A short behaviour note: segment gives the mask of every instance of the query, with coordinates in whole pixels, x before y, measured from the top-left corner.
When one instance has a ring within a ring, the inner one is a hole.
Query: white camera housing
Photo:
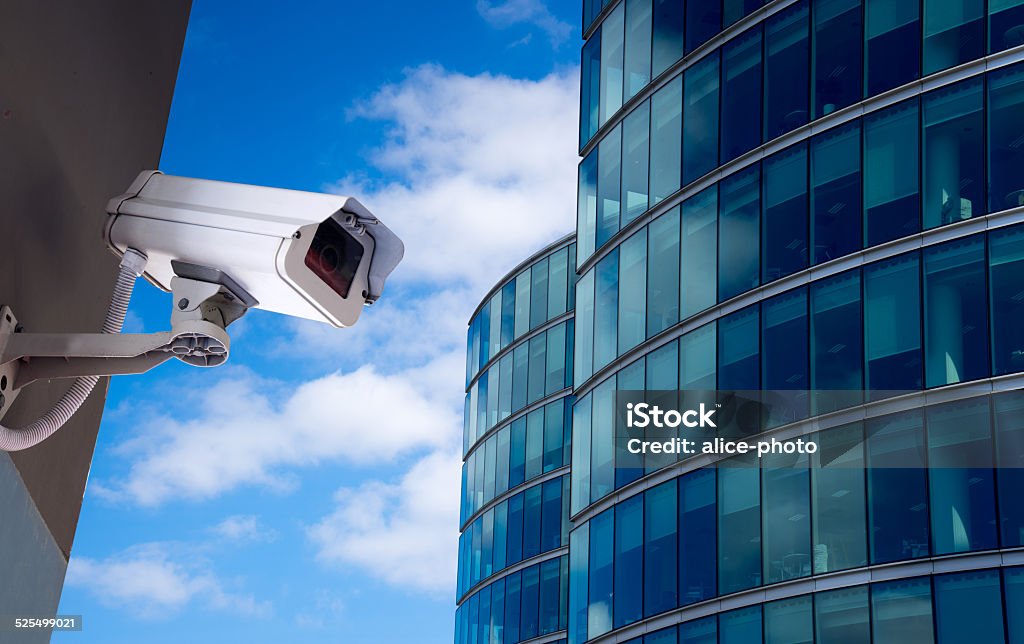
[[[126,193],[109,201],[105,240],[118,256],[131,247],[149,256],[144,276],[161,290],[172,291],[171,279],[176,276],[228,284],[244,305],[346,327],[355,324],[363,307],[381,297],[385,280],[404,256],[404,244],[357,200],[351,197],[280,189],[166,175],[156,171],[141,172]]]

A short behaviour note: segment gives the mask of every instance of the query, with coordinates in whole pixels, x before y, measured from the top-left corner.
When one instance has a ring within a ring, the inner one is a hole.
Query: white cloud
[[[138,545],[103,560],[72,556],[65,581],[69,586],[83,588],[105,605],[126,608],[141,618],[152,619],[166,618],[187,607],[193,606],[222,611],[235,615],[260,616],[268,614],[271,608],[270,603],[258,601],[250,595],[229,592],[224,585],[201,561],[174,561],[169,544],[153,543]]]
[[[217,536],[228,541],[243,542],[256,542],[275,541],[278,533],[272,528],[264,526],[260,518],[254,515],[234,515],[226,518],[210,530]]]
[[[469,285],[478,298],[501,276],[529,254],[574,229],[576,192],[576,125],[578,110],[578,71],[572,68],[535,81],[483,74],[470,77],[428,65],[411,70],[403,83],[385,86],[352,114],[392,123],[387,142],[374,152],[370,161],[393,179],[374,183],[347,176],[330,189],[341,193],[356,194],[406,241],[406,257],[393,275],[395,280],[445,290]]]
[[[416,463],[397,484],[369,481],[356,488],[343,488],[336,495],[337,509],[307,531],[316,546],[320,561],[340,566],[354,566],[392,585],[435,593],[451,593],[455,583],[459,511],[460,459],[456,451],[437,451]]]
[[[156,505],[173,498],[207,499],[243,485],[260,485],[283,489],[291,487],[290,469],[337,459],[359,464],[387,462],[412,451],[443,447],[455,442],[460,425],[459,405],[445,389],[459,386],[462,359],[437,360],[423,367],[385,376],[369,365],[347,373],[335,373],[292,387],[279,383],[271,384],[245,374],[229,376],[197,393],[190,407],[199,411],[187,418],[160,417],[148,419],[138,436],[119,445],[114,452],[132,461],[125,478],[94,483],[93,491],[112,500],[126,499],[142,505]]]
[[[542,0],[506,0],[502,2],[495,2],[488,0],[478,0],[476,5],[479,13],[488,23],[497,28],[502,28],[521,23],[533,24],[545,32],[548,36],[553,46],[557,47],[565,42],[572,33],[573,28],[570,24],[555,17]]]

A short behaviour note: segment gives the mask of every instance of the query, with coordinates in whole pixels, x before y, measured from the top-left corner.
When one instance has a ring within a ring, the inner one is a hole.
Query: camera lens
[[[339,253],[337,248],[333,246],[325,246],[321,251],[319,257],[322,270],[328,273],[336,272],[340,259]]]
[[[343,298],[347,297],[364,252],[363,245],[332,218],[319,225],[305,258],[305,265],[326,284]]]

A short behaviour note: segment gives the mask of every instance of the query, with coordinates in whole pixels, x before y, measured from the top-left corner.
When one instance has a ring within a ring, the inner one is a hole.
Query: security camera
[[[21,429],[0,425],[0,451],[15,451],[34,446],[58,430],[80,407],[101,376],[142,373],[172,358],[200,368],[223,365],[231,351],[227,327],[253,307],[345,327],[354,325],[363,307],[381,297],[385,281],[403,257],[405,247],[395,235],[354,198],[171,176],[148,170],[139,175],[126,193],[109,201],[104,236],[109,247],[122,259],[102,333],[26,333],[9,306],[0,306],[0,420],[24,387],[40,379],[76,378],[67,393],[43,416]],[[144,334],[120,334],[136,278],[140,276],[173,295],[169,331]]]
[[[405,254],[402,242],[355,198],[164,175],[156,170],[141,173],[126,193],[109,201],[105,240],[119,256],[131,247],[148,255],[145,278],[164,291],[172,291],[172,278],[209,279],[211,275],[222,275],[232,280],[249,306],[344,327],[355,324],[364,306],[380,298],[386,279]]]

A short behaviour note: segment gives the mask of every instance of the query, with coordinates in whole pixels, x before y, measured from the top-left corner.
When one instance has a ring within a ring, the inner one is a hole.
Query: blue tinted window
[[[529,348],[528,343],[516,347],[513,351],[513,378],[512,401],[512,409],[517,411],[526,406],[528,398],[529,355]]]
[[[727,594],[761,585],[761,573],[760,472],[755,458],[737,459],[721,461],[718,466],[718,492],[717,499],[718,521],[718,589],[720,594]],[[737,639],[732,641],[747,642],[752,640]],[[723,635],[726,629],[722,623]]]
[[[492,641],[502,642],[504,631],[504,613],[505,603],[504,598],[505,584],[505,580],[503,579],[494,582],[491,586],[492,595],[491,610],[491,623],[490,628]]]
[[[860,125],[856,123],[826,132],[811,140],[811,177],[812,181],[811,204],[812,217],[811,238],[813,246],[813,263],[817,264],[841,257],[861,248],[861,200]]]
[[[762,306],[762,388],[769,391],[792,391],[793,393],[777,397],[767,414],[770,427],[784,424],[806,417],[808,412],[808,400],[805,392],[809,389],[808,360],[808,306],[806,289],[800,288],[765,301]]]
[[[871,246],[912,234],[920,231],[918,148],[919,118],[917,101],[911,100],[866,117],[864,124],[864,210],[865,244]]]
[[[988,308],[987,302],[984,237],[975,236],[926,248],[924,254],[925,350],[926,386],[933,387],[986,377],[989,373]]]
[[[564,399],[545,406],[543,413],[544,417],[544,454],[543,471],[547,472],[562,466],[563,440]]]
[[[679,231],[680,219],[680,211],[677,206],[649,224],[647,268],[647,309],[646,332],[648,338],[676,323],[679,318],[679,287],[680,235]]]
[[[984,214],[984,141],[982,80],[978,78],[965,81],[925,94],[922,100],[923,116],[922,174],[924,183],[923,226],[927,229]]]
[[[982,56],[984,51],[984,0],[924,0],[924,74],[930,74]]]
[[[864,442],[864,432],[860,422],[827,430],[816,435],[818,450],[812,457],[812,542],[814,546],[814,573],[819,574],[867,565],[867,533]]]
[[[650,101],[645,101],[641,106],[635,109],[624,119],[622,127],[623,145],[622,174],[622,202],[623,224],[628,223],[647,210],[649,203],[649,159],[650,145],[649,138],[651,122],[650,117]]]
[[[651,153],[650,164],[651,174],[650,181],[651,201],[652,205],[664,199],[680,189],[681,169],[682,116],[682,100],[683,88],[682,75],[679,75],[655,93],[651,100]],[[676,0],[664,0],[671,3]]]
[[[677,627],[672,627],[670,628],[662,629],[652,633],[648,634],[643,637],[643,644],[677,644]]]
[[[760,605],[731,611],[720,614],[719,619],[719,644],[748,644],[762,641],[762,610]]]
[[[522,493],[515,495],[508,500],[508,521],[507,554],[506,559],[509,564],[517,563],[523,559],[523,545],[524,497]]]
[[[599,124],[599,107],[601,76],[600,62],[601,58],[601,34],[599,29],[587,42],[582,50],[581,75],[581,93],[579,146],[583,147],[597,131]]]
[[[493,564],[493,569],[496,573],[506,567],[507,541],[507,502],[502,502],[495,507],[493,513],[493,548],[492,552]]]
[[[1018,142],[1024,135],[1024,65],[1017,64],[988,74],[989,92],[988,110],[989,192],[989,211],[993,212],[1024,205],[1024,156]]]
[[[988,6],[989,16],[989,52],[994,53],[1022,44],[1021,33],[1018,27],[1024,23],[1024,3],[1020,0],[989,0]]]
[[[539,633],[539,616],[540,566],[534,565],[522,571],[522,584],[520,630],[520,638],[524,640],[536,637]]]
[[[859,0],[814,0],[812,4],[812,16],[814,27],[813,52],[812,56],[814,111],[814,118],[826,115],[856,102],[862,98],[862,49],[863,45],[862,10]]]
[[[579,278],[576,289],[577,297],[577,305],[575,317],[574,383],[578,386],[592,375],[593,369],[594,319],[594,281],[595,271],[591,270]]]
[[[587,640],[587,628],[588,610],[587,599],[589,583],[588,571],[589,557],[589,523],[585,523],[570,534],[569,559],[568,616],[568,641],[574,644],[579,644]]]
[[[868,603],[868,586],[861,586],[818,593],[814,595],[816,644],[852,644],[871,641],[870,622]]]
[[[992,459],[989,402],[983,399],[931,407],[927,409],[929,480],[933,550],[933,554],[945,554],[997,547],[996,520]]]
[[[615,629],[643,618],[643,573],[645,569],[644,558],[644,514],[643,495],[637,495],[617,505],[614,510],[615,522],[615,563],[616,571],[614,583],[614,625]]]
[[[921,40],[919,0],[865,0],[866,79],[868,96],[872,96],[916,79],[919,75],[920,67],[919,53]]]
[[[531,290],[530,319],[530,329],[534,329],[548,320],[547,310],[549,263],[547,257],[535,263],[531,268]]]
[[[502,287],[501,295],[501,311],[500,334],[500,342],[502,347],[508,346],[514,339],[515,292],[515,283],[511,282]]]
[[[529,339],[529,350],[528,403],[531,404],[536,402],[544,396],[546,384],[546,334],[539,334]]]
[[[505,578],[506,586],[505,613],[505,631],[506,641],[511,642],[516,642],[520,641],[520,631],[522,593],[521,590],[522,585],[521,572],[517,572],[511,574]]]
[[[771,602],[764,604],[764,644],[814,644],[812,601],[810,594],[798,597]]]
[[[888,260],[869,264],[864,271],[865,323],[865,353],[867,389],[879,391],[903,391],[921,388],[923,368],[921,348],[920,301],[920,265],[918,253],[910,253]]]
[[[756,305],[744,309],[721,319],[718,325],[718,389],[723,390],[747,391],[759,389],[760,366],[759,327],[759,311]]]
[[[651,78],[652,24],[652,0],[626,0],[625,7],[624,99],[628,99],[643,89],[649,82]]]
[[[491,630],[491,587],[487,586],[479,592],[478,597],[479,614],[478,637],[478,642],[489,642]]]
[[[709,599],[716,596],[716,480],[714,467],[692,472],[678,479],[679,523],[679,604],[685,605]]]
[[[525,476],[526,480],[530,480],[542,474],[543,456],[544,420],[543,410],[536,410],[529,413],[526,419],[527,423],[526,436],[526,457]]]
[[[684,623],[679,626],[679,644],[717,644],[717,619],[713,616]]]
[[[617,309],[618,293],[619,249],[615,248],[597,264],[594,271],[595,275],[594,359],[594,370],[602,368],[617,356]]]
[[[539,635],[553,633],[559,629],[560,581],[560,559],[551,559],[540,564],[539,601],[540,612],[539,617]]]
[[[644,492],[645,503],[643,520],[644,558],[643,616],[651,616],[674,608],[678,605],[677,598],[677,555],[678,551],[677,536],[677,481],[669,481]]]
[[[723,16],[723,26],[729,26],[754,11],[762,5],[761,0],[723,0],[723,6],[722,10]]]
[[[812,413],[820,413],[860,402],[862,385],[863,327],[861,312],[861,286],[860,271],[850,271],[813,283],[810,290],[811,318],[811,388],[816,391],[812,404]]]
[[[652,73],[655,78],[683,56],[684,4],[683,0],[653,0]]]
[[[1024,226],[1019,225],[990,232],[989,263],[989,281],[991,296],[993,371],[995,375],[1024,371],[1024,299],[1021,295],[1021,277],[1024,273]]]
[[[592,422],[592,408],[593,394],[588,394],[577,401],[573,407],[572,425],[571,490],[571,512],[574,514],[581,510],[589,503],[591,490],[590,479],[591,434]]]
[[[691,52],[718,33],[721,28],[721,0],[688,0],[685,4],[686,13],[685,18],[685,53]],[[683,2],[676,0],[675,2],[682,10]],[[664,0],[669,3],[674,0]]]
[[[809,99],[809,41],[808,34],[809,14],[807,1],[801,1],[769,19],[765,27],[764,114],[764,139],[768,141],[808,122]]]
[[[1024,489],[1024,392],[1017,391],[993,396],[994,425],[996,433],[996,447],[998,491],[1002,547],[1010,547],[1024,545],[1024,495],[1019,494],[1019,490]]]
[[[760,263],[759,257],[760,241],[760,186],[759,165],[731,176],[720,183],[719,223],[718,288],[719,302],[758,286]]]
[[[806,144],[798,144],[769,157],[763,164],[763,192],[762,270],[764,281],[769,282],[808,267],[808,160]]]
[[[868,499],[869,529],[872,563],[882,563],[925,556],[929,554],[928,488],[923,424],[920,412],[914,411],[869,421],[866,427],[868,460]]]
[[[547,481],[542,484],[541,541],[541,551],[544,552],[561,547],[561,534],[562,484],[561,477]]]
[[[1021,644],[1024,640],[1024,568],[1020,567],[1004,568],[1005,610],[1008,640],[1012,644]]]
[[[523,549],[522,558],[527,559],[541,553],[541,514],[542,486],[537,485],[527,489],[523,493],[524,501],[523,524]]]
[[[762,458],[762,492],[764,583],[772,583],[811,575],[812,568],[811,551],[810,500],[810,484],[807,455],[795,456],[783,454],[770,454]]]
[[[526,418],[519,418],[512,422],[510,426],[510,461],[509,488],[514,487],[522,483],[526,480]]]
[[[579,165],[578,174],[578,193],[577,236],[580,262],[584,261],[594,252],[595,248],[597,221],[597,210],[598,150],[594,149]]]
[[[599,122],[602,126],[621,107],[623,95],[624,2],[620,2],[605,18],[601,27],[601,66]]]
[[[716,359],[716,347],[717,325],[714,321],[684,335],[680,340],[680,389],[703,390],[708,391],[716,389],[717,364]]]
[[[717,51],[686,70],[684,75],[683,152],[682,183],[687,184],[715,168],[718,162],[719,106],[719,57]]]
[[[566,349],[566,340],[568,328],[567,324],[559,324],[546,332],[546,348],[545,357],[546,363],[545,386],[545,395],[550,395],[565,388],[568,384],[565,369],[568,357]]]
[[[993,643],[1004,643],[1002,600],[999,570],[986,570],[935,576],[935,613],[938,643],[942,644],[958,642]]]
[[[648,253],[648,240],[647,229],[643,228],[621,244],[619,273],[618,350],[619,354],[643,342],[646,336],[646,319],[648,279],[647,271]]]
[[[611,492],[614,486],[614,455],[615,392],[616,378],[610,378],[593,390],[593,414],[591,456],[591,500],[596,501]]]
[[[597,226],[595,243],[597,248],[602,247],[619,228],[621,189],[621,158],[622,154],[621,125],[617,127],[603,138],[598,147],[598,165]]]
[[[717,184],[686,200],[681,207],[681,245],[680,250],[681,272],[681,319],[687,318],[714,305],[716,301],[717,233]]]
[[[874,642],[905,642],[924,643],[934,641],[930,577],[918,578],[873,584],[871,591],[872,619],[872,633]]]
[[[761,67],[762,45],[760,28],[749,31],[725,45],[722,51],[721,134],[721,163],[735,158],[759,145],[761,141],[761,123],[762,71]]]
[[[614,509],[610,509],[596,516],[590,523],[589,595],[588,626],[587,631],[588,637],[593,638],[612,629],[612,620],[613,566]]]

